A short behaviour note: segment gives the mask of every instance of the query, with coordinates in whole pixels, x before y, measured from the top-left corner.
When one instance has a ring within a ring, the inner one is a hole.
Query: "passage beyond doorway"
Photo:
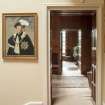
[[[79,94],[78,95],[79,91],[88,93],[88,95],[84,93],[86,97],[84,98],[82,97],[84,100],[87,96],[89,99],[87,103],[86,103],[80,101],[81,105],[83,103],[86,105],[90,105],[92,104],[92,100],[91,96],[95,99],[95,83],[96,82],[91,79],[88,80],[87,76],[91,77],[94,74],[94,80],[95,80],[95,76],[96,68],[95,69],[96,61],[96,24],[95,15],[96,15],[94,11],[76,11],[72,12],[66,11],[51,11],[51,27],[50,25],[51,31],[51,51],[52,57],[51,55],[52,65],[52,71],[53,75],[51,76],[52,78],[52,99],[55,100],[54,103],[59,101],[57,101],[60,97],[57,98],[55,93],[56,92],[58,96],[62,93],[63,94],[60,90],[65,91],[65,89],[69,91],[64,93],[67,95],[63,95],[66,97],[62,97],[65,99],[68,94],[71,95],[68,98],[70,102],[68,103],[73,103],[75,104],[73,105],[77,104],[71,100],[72,95],[75,93],[75,94],[75,96],[73,98],[77,96],[81,97],[81,95],[83,94]],[[78,47],[80,49],[78,55],[75,53],[76,51]],[[77,90],[77,94],[74,92],[74,93],[72,93],[74,89],[75,90]],[[71,89],[72,89],[72,91],[71,93],[69,93]],[[65,37],[65,40],[63,40],[63,37]],[[89,83],[91,83],[92,85],[91,87]],[[93,68],[95,72],[93,73]],[[91,88],[92,90],[92,95],[91,92]],[[94,83],[93,85],[92,83],[93,81]],[[65,100],[65,104],[67,103]],[[65,35],[65,36],[62,35],[66,34]],[[88,92],[86,91],[87,89],[88,91]],[[63,55],[62,53],[63,51]]]

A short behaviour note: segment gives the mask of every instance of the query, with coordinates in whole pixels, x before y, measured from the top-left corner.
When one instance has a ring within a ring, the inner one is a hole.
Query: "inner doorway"
[[[77,98],[78,100],[78,94],[80,98],[80,96],[83,95],[79,100],[80,105],[94,105],[92,104],[96,102],[96,84],[95,86],[96,80],[96,41],[97,37],[96,26],[96,12],[94,11],[66,11],[52,10],[50,14],[50,21],[51,39],[51,63],[52,67],[51,69],[52,73],[51,75],[52,79],[51,83],[52,89],[52,105],[57,105],[70,104],[75,105],[76,103],[75,99]],[[72,102],[67,100],[71,100],[71,96],[68,97],[68,95],[74,95]],[[63,102],[62,101],[65,97],[67,97]],[[61,101],[64,104],[60,104],[60,99]],[[64,93],[66,94],[61,94]],[[73,101],[74,98],[74,103]]]

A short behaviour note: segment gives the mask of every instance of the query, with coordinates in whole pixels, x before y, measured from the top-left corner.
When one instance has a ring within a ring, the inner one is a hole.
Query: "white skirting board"
[[[42,102],[39,102],[31,101],[29,102],[28,102],[25,104],[23,105],[42,105]]]

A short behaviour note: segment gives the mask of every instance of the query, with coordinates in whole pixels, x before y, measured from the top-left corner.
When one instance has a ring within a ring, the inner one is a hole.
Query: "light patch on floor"
[[[74,62],[69,62],[63,61],[62,64],[63,66],[62,71],[62,75],[65,76],[82,76],[80,70],[77,65],[76,66]]]
[[[53,105],[93,105],[92,102],[91,96],[90,93],[91,95],[90,91],[91,92],[89,88],[53,88],[53,103],[54,101]]]

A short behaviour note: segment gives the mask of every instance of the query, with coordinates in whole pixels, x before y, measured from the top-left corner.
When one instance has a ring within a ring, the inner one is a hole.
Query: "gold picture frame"
[[[3,39],[2,48],[3,48],[2,52],[3,60],[10,61],[29,61],[38,62],[38,17],[37,13],[3,13],[2,16],[2,29]]]

